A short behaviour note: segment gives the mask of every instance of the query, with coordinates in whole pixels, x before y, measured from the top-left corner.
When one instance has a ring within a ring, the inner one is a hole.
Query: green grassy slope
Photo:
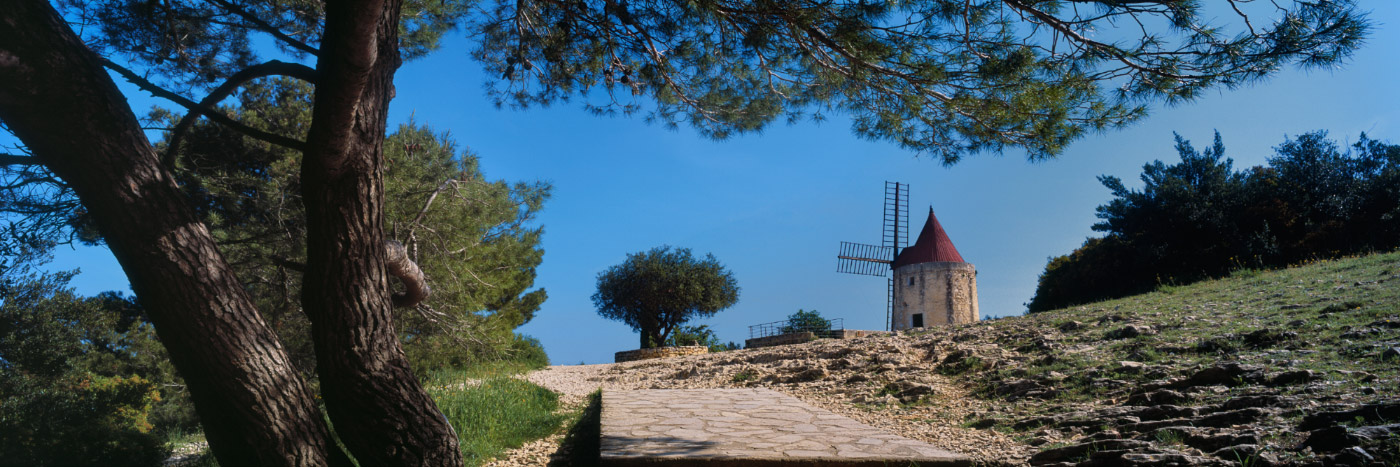
[[[1027,316],[994,320],[950,330],[934,330],[958,342],[992,344],[1012,352],[1011,359],[973,353],[942,358],[939,370],[997,408],[966,421],[968,426],[1002,431],[1039,448],[1032,464],[1081,464],[1118,465],[1176,463],[1187,465],[1220,462],[1257,465],[1319,462],[1352,465],[1400,463],[1400,252],[1313,263],[1278,271],[1244,271],[1227,278],[1185,286],[1165,287],[1152,293]]]

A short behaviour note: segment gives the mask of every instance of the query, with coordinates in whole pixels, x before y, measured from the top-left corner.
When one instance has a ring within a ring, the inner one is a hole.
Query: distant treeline
[[[1369,139],[1364,133],[1348,151],[1329,138],[1323,130],[1284,140],[1266,165],[1235,172],[1218,132],[1211,147],[1199,152],[1178,134],[1175,145],[1182,161],[1171,166],[1159,161],[1144,165],[1142,190],[1128,190],[1117,176],[1099,176],[1099,181],[1113,192],[1114,200],[1098,207],[1094,230],[1107,233],[1102,238],[1091,238],[1070,254],[1052,258],[1040,278],[1036,293],[1027,306],[1031,313],[1151,291],[1161,284],[1181,284],[1223,275],[1240,268],[1280,267],[1308,260],[1400,247],[1400,146]]]

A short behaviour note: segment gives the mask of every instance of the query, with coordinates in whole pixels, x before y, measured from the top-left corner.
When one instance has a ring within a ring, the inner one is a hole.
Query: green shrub
[[[788,316],[788,324],[779,329],[779,334],[785,334],[803,332],[812,332],[818,336],[822,336],[827,332],[831,330],[832,324],[830,320],[823,318],[817,310],[808,311],[800,309],[796,312]]]
[[[699,345],[708,347],[713,352],[729,350],[726,346],[707,325],[699,325],[697,326],[682,326],[676,329],[668,338],[666,344],[672,346],[692,346]]]
[[[710,352],[721,352],[739,350],[743,348],[740,344],[732,341],[722,344],[713,344],[709,346]]]
[[[93,297],[80,297],[65,285],[72,274],[37,274],[23,269],[7,269],[0,260],[0,402],[0,465],[158,465],[165,455],[161,432],[194,428],[198,424],[171,365],[137,301],[110,291]]]
[[[450,336],[434,336],[405,348],[410,364],[421,380],[426,381],[426,375],[436,372],[466,370],[483,367],[497,368],[504,367],[516,368],[518,372],[542,368],[549,365],[549,359],[539,341],[532,337],[512,333],[507,335],[483,336],[481,340],[466,342],[457,340]]]
[[[539,340],[533,337],[524,335],[516,334],[514,340],[511,345],[511,350],[508,359],[511,361],[522,363],[530,369],[538,369],[543,368],[549,365],[549,359],[542,345]]]
[[[90,374],[70,375],[51,380],[20,375],[17,371],[6,370],[0,378],[0,434],[0,465],[25,465],[30,466],[75,465],[138,466],[159,465],[168,453],[160,438],[153,434],[149,416],[152,404],[160,399],[154,384],[138,376],[122,377],[107,377]]]

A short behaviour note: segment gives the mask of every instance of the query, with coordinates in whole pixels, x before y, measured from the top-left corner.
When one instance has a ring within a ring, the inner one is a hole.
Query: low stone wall
[[[808,342],[817,338],[813,332],[797,332],[749,339],[745,340],[745,347],[750,349],[770,346],[785,345]]]
[[[673,357],[704,354],[709,352],[709,348],[705,346],[698,346],[691,346],[665,347],[624,351],[615,353],[615,362],[619,363],[631,361]]]
[[[876,335],[886,335],[890,333],[885,331],[851,330],[822,331],[820,336],[812,332],[799,332],[749,339],[745,341],[745,348],[755,348],[803,343],[819,338],[846,339],[853,339]]]
[[[831,335],[822,336],[837,339],[853,339],[881,335],[888,335],[892,333],[885,331],[859,330],[842,330],[840,331],[833,331]]]

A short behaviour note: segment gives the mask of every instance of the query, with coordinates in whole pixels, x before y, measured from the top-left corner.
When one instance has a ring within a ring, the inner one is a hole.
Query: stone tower
[[[894,278],[893,304],[891,328],[895,331],[937,325],[973,323],[979,319],[975,266],[963,260],[930,208],[928,218],[914,245],[901,251],[893,262]]]

